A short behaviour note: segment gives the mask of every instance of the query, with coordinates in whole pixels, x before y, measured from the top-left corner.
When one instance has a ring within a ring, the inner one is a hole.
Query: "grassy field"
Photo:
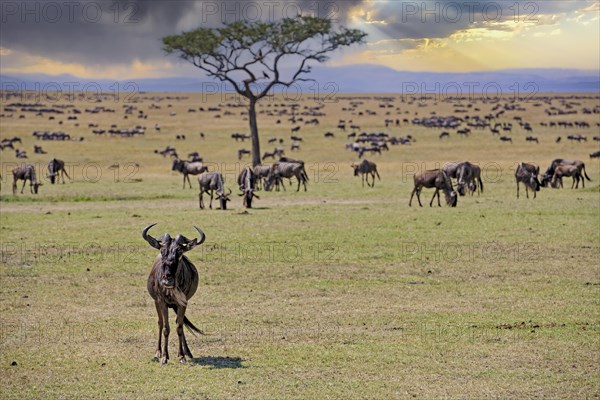
[[[597,264],[600,246],[600,164],[587,155],[597,150],[598,114],[546,116],[544,100],[520,101],[523,110],[507,110],[498,122],[513,122],[512,143],[502,143],[487,130],[474,130],[468,138],[437,139],[440,131],[404,123],[386,128],[383,119],[452,114],[468,100],[396,99],[388,109],[374,96],[363,96],[352,115],[349,96],[325,104],[319,126],[299,124],[304,141],[299,152],[289,153],[289,117],[267,114],[282,109],[283,99],[266,100],[259,109],[262,151],[271,150],[267,137],[284,138],[288,155],[305,160],[310,179],[308,191],[262,192],[253,209],[244,211],[236,189],[229,210],[198,210],[198,184],[192,176],[194,189],[182,189],[182,177],[171,169],[171,160],[153,152],[172,144],[183,158],[193,150],[225,175],[228,188],[235,189],[235,176],[249,160],[237,161],[237,150],[251,145],[231,140],[230,133],[247,131],[242,108],[222,108],[222,112],[187,112],[232,102],[215,97],[142,94],[130,99],[41,103],[73,105],[82,111],[99,105],[114,109],[115,113],[79,114],[76,122],[58,114],[55,120],[16,110],[11,118],[0,118],[1,138],[19,136],[44,184],[37,195],[11,195],[11,169],[21,163],[10,149],[2,151],[0,298],[0,399],[170,399],[183,398],[206,399],[577,398],[600,398],[600,272]],[[193,236],[195,224],[207,234],[206,242],[188,255],[200,271],[200,289],[190,301],[187,316],[208,335],[188,337],[194,365],[180,365],[176,359],[177,336],[173,330],[170,338],[171,362],[163,368],[152,361],[157,339],[156,313],[145,283],[156,252],[140,237],[143,226],[158,222],[152,233]],[[485,189],[483,195],[460,197],[456,208],[427,206],[433,192],[424,188],[421,207],[407,207],[415,171],[465,159],[482,165]],[[520,161],[536,162],[544,171],[553,158],[583,159],[591,180],[584,189],[542,189],[536,199],[516,198],[513,167]],[[348,140],[336,126],[339,119],[353,120],[363,131],[415,136],[416,142],[373,156],[382,178],[373,188],[362,188],[349,165],[358,158],[343,147]],[[124,138],[93,135],[87,123],[128,128],[140,124],[148,127],[144,137]],[[45,166],[52,157],[66,160],[73,181],[52,186],[45,178]],[[553,99],[550,105],[563,109],[570,101],[574,110],[599,107],[600,97]],[[32,131],[63,131],[85,140],[65,142],[35,141]],[[466,115],[486,116],[497,103],[474,99]],[[552,121],[588,121],[592,128],[549,128],[539,124]],[[514,116],[530,122],[541,144],[528,143]],[[319,104],[306,97],[298,101],[300,113]],[[571,143],[566,134],[587,134],[589,142]],[[138,109],[124,120],[123,104],[134,104]],[[33,103],[33,99],[4,99],[3,108],[14,102]],[[33,144],[41,145],[49,154],[33,155]],[[135,118],[139,109],[149,114],[147,119]],[[325,131],[335,132],[336,138],[323,138]],[[184,142],[174,137],[185,133]]]

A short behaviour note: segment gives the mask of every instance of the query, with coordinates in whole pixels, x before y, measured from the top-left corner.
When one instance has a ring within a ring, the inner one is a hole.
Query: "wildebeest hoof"
[[[164,357],[162,359],[161,357],[160,364],[161,366],[166,365],[168,361],[168,359]]]
[[[155,356],[150,360],[153,362],[157,362],[159,361],[159,357]]]
[[[185,356],[181,356],[179,361],[181,364],[185,364],[186,363],[186,359]]]

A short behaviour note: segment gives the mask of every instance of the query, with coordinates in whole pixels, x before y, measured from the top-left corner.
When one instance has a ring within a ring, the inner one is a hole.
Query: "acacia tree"
[[[364,43],[365,33],[360,30],[334,27],[329,19],[307,16],[303,16],[294,19],[288,18],[273,22],[257,22],[237,21],[218,28],[202,28],[176,35],[163,37],[164,50],[169,54],[174,53],[205,72],[209,76],[231,84],[238,94],[248,99],[248,109],[249,123],[252,141],[252,159],[254,167],[260,163],[260,149],[256,110],[256,102],[267,95],[276,84],[289,87],[299,81],[311,81],[306,76],[310,71],[311,62],[324,63],[328,58],[328,54],[340,48],[357,43]]]

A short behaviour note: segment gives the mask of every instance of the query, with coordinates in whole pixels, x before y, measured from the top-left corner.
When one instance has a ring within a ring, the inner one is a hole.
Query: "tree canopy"
[[[334,26],[330,19],[308,16],[303,16],[296,18],[287,18],[273,22],[260,22],[238,21],[216,28],[200,28],[177,35],[163,37],[164,50],[169,54],[176,54],[213,77],[232,85],[235,91],[250,100],[249,111],[251,132],[253,137],[253,158],[255,165],[260,156],[254,153],[259,151],[258,138],[254,108],[256,101],[267,95],[274,86],[280,85],[289,87],[297,82],[312,80],[306,77],[310,70],[311,62],[323,63],[328,60],[328,54],[340,48],[363,42],[367,34],[359,30]]]

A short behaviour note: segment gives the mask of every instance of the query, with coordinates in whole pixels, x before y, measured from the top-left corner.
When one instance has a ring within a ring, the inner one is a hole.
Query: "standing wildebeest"
[[[517,198],[519,198],[519,183],[522,182],[525,186],[527,199],[528,197],[528,189],[532,189],[534,196],[534,200],[536,197],[536,192],[540,190],[541,185],[538,179],[539,167],[535,165],[522,162],[519,163],[515,172],[515,176],[517,185]]]
[[[560,187],[563,188],[563,182],[562,178],[566,176],[567,177],[572,177],[573,181],[571,190],[574,186],[577,190],[580,179],[583,183],[584,180],[582,176],[579,168],[575,165],[560,164],[556,166],[551,182],[551,186],[555,188],[558,187],[558,183],[560,183]]]
[[[277,182],[278,178],[286,178],[291,179],[292,177],[296,177],[298,181],[297,191],[301,190],[299,185],[303,184],[305,191],[307,191],[306,182],[308,181],[308,177],[304,168],[304,163],[290,162],[277,162],[272,165],[268,175],[265,181],[265,190],[270,191],[273,185]]]
[[[551,182],[553,176],[556,169],[558,165],[571,165],[576,166],[579,172],[581,179],[583,187],[585,187],[583,176],[589,181],[591,181],[585,170],[585,165],[583,161],[578,160],[554,159],[542,177],[541,185],[545,187]]]
[[[157,224],[153,224],[146,227],[142,232],[143,238],[154,248],[160,251],[153,264],[147,283],[147,290],[154,301],[158,317],[159,332],[157,350],[153,359],[162,365],[166,364],[169,358],[168,349],[168,338],[170,331],[168,319],[168,308],[174,309],[176,316],[176,329],[179,339],[179,345],[178,356],[181,363],[185,363],[187,358],[192,361],[193,356],[188,347],[183,330],[183,324],[193,332],[204,333],[190,322],[185,315],[188,301],[196,292],[198,285],[198,273],[194,265],[184,254],[204,242],[205,234],[198,228],[194,226],[200,235],[200,239],[190,240],[179,234],[173,240],[167,232],[157,240],[148,234],[149,229]]]
[[[434,188],[436,189],[430,203],[430,208],[437,194],[438,202],[438,206],[441,206],[439,191],[443,190],[445,195],[446,203],[452,207],[456,207],[458,197],[452,186],[451,178],[442,170],[438,169],[433,170],[427,170],[414,175],[414,187],[409,202],[409,208],[412,204],[412,200],[415,193],[416,193],[419,204],[422,207],[420,199],[420,193],[423,187],[428,188]]]
[[[238,177],[238,183],[239,187],[242,192],[239,196],[243,196],[243,206],[246,208],[252,208],[252,201],[255,197],[259,199],[261,198],[254,193],[256,184],[256,178],[253,171],[251,167],[246,167],[242,171]]]
[[[48,165],[49,176],[51,184],[55,184],[55,180],[59,183],[61,176],[64,184],[65,182],[64,175],[71,179],[67,173],[66,173],[64,161],[53,158]]]
[[[230,201],[229,195],[231,194],[231,190],[229,190],[229,194],[224,194],[224,179],[221,173],[217,172],[213,172],[211,173],[203,173],[198,179],[200,187],[199,200],[199,205],[200,209],[204,209],[203,196],[205,192],[210,194],[210,199],[209,208],[212,208],[212,204],[214,192],[216,191],[218,200],[220,201],[220,209],[226,210],[227,206],[227,201]]]
[[[13,176],[13,195],[17,194],[16,193],[18,180],[23,180],[23,184],[21,194],[23,194],[24,187],[28,179],[30,182],[30,189],[32,194],[37,194],[39,186],[42,186],[42,183],[37,181],[36,176],[35,167],[31,164],[27,164],[16,168],[12,170]]]
[[[192,188],[191,181],[190,183],[189,175],[198,175],[208,170],[207,166],[206,166],[201,162],[191,162],[183,160],[177,158],[173,161],[172,170],[174,171],[178,171],[183,174],[183,188],[185,188],[185,182],[187,178],[187,180],[190,188]]]
[[[352,163],[351,166],[354,171],[354,176],[358,176],[360,174],[362,178],[362,186],[364,187],[365,180],[366,178],[367,185],[374,188],[375,176],[376,175],[380,181],[381,180],[377,170],[377,167],[375,163],[365,159],[359,164]],[[368,180],[368,176],[372,176],[372,184],[369,184]]]

